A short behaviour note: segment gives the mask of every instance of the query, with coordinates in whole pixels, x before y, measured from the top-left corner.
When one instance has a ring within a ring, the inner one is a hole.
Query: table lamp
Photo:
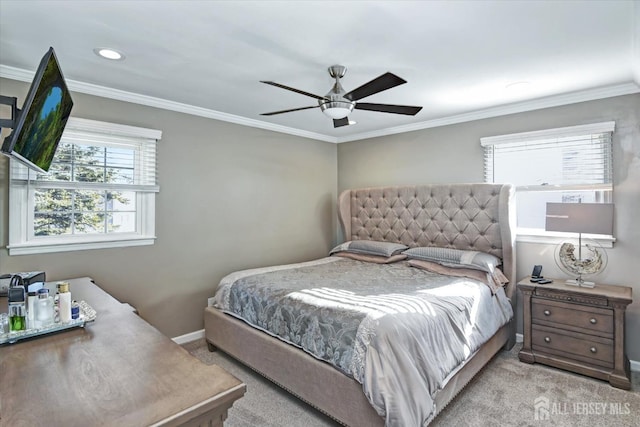
[[[607,259],[606,251],[596,242],[591,240],[582,238],[582,233],[613,235],[613,217],[614,205],[610,203],[547,203],[545,231],[578,233],[578,241],[577,245],[572,242],[562,242],[557,246],[555,256],[556,262],[561,269],[569,274],[577,277],[566,282],[570,284],[585,287],[594,287],[595,283],[584,281],[583,276],[599,274],[606,267]]]

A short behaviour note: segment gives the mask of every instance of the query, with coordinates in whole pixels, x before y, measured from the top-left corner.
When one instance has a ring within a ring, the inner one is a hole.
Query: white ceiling
[[[48,47],[54,46],[70,89],[333,142],[340,142],[527,110],[640,91],[640,1],[286,1],[24,1],[0,0],[0,76],[28,81]],[[417,105],[425,107],[416,117],[357,110],[349,116],[358,124],[336,129],[318,108],[267,117],[259,113],[316,105],[315,99],[258,82],[270,80],[322,96],[329,91],[333,82],[325,69],[335,63],[349,67],[342,86],[348,91],[388,71],[403,77],[408,83],[368,97],[363,102]],[[97,58],[92,49],[106,46],[125,52],[126,60],[115,62]],[[505,89],[509,84],[524,81],[531,83],[521,91]]]

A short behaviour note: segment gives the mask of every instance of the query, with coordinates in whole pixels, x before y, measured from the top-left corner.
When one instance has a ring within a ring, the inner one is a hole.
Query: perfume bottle
[[[53,298],[49,296],[49,289],[45,288],[38,289],[38,300],[36,304],[36,326],[40,328],[50,325],[53,321],[54,317],[53,304]]]
[[[9,324],[9,331],[12,332],[22,331],[27,329],[26,320],[26,305],[25,290],[23,286],[14,286],[9,288],[8,294]]]
[[[71,294],[69,290],[69,282],[60,282],[57,284],[58,298],[59,321],[63,323],[67,323],[72,320],[71,305]]]
[[[35,328],[35,314],[37,301],[38,297],[37,296],[37,292],[33,291],[28,293],[27,300],[27,328]]]
[[[10,332],[22,331],[27,329],[26,320],[26,311],[24,303],[20,304],[9,304],[9,328]]]

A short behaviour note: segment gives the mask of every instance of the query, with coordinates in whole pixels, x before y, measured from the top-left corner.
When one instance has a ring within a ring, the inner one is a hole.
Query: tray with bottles
[[[84,301],[78,301],[79,311],[79,317],[66,322],[53,322],[42,325],[34,321],[32,325],[28,320],[25,330],[11,331],[10,324],[3,324],[0,328],[0,345],[5,344],[11,344],[29,338],[40,336],[78,327],[83,327],[88,323],[94,321],[97,313],[89,304]],[[12,320],[7,316],[6,321],[9,322]],[[1,321],[5,321],[4,317]]]

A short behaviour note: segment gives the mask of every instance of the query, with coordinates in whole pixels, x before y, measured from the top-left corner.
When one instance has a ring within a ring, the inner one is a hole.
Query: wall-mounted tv
[[[48,171],[72,108],[73,102],[63,76],[53,48],[50,48],[43,57],[37,70],[26,98],[13,123],[13,132],[5,139],[1,149],[2,153],[19,160],[34,170],[41,172]]]

